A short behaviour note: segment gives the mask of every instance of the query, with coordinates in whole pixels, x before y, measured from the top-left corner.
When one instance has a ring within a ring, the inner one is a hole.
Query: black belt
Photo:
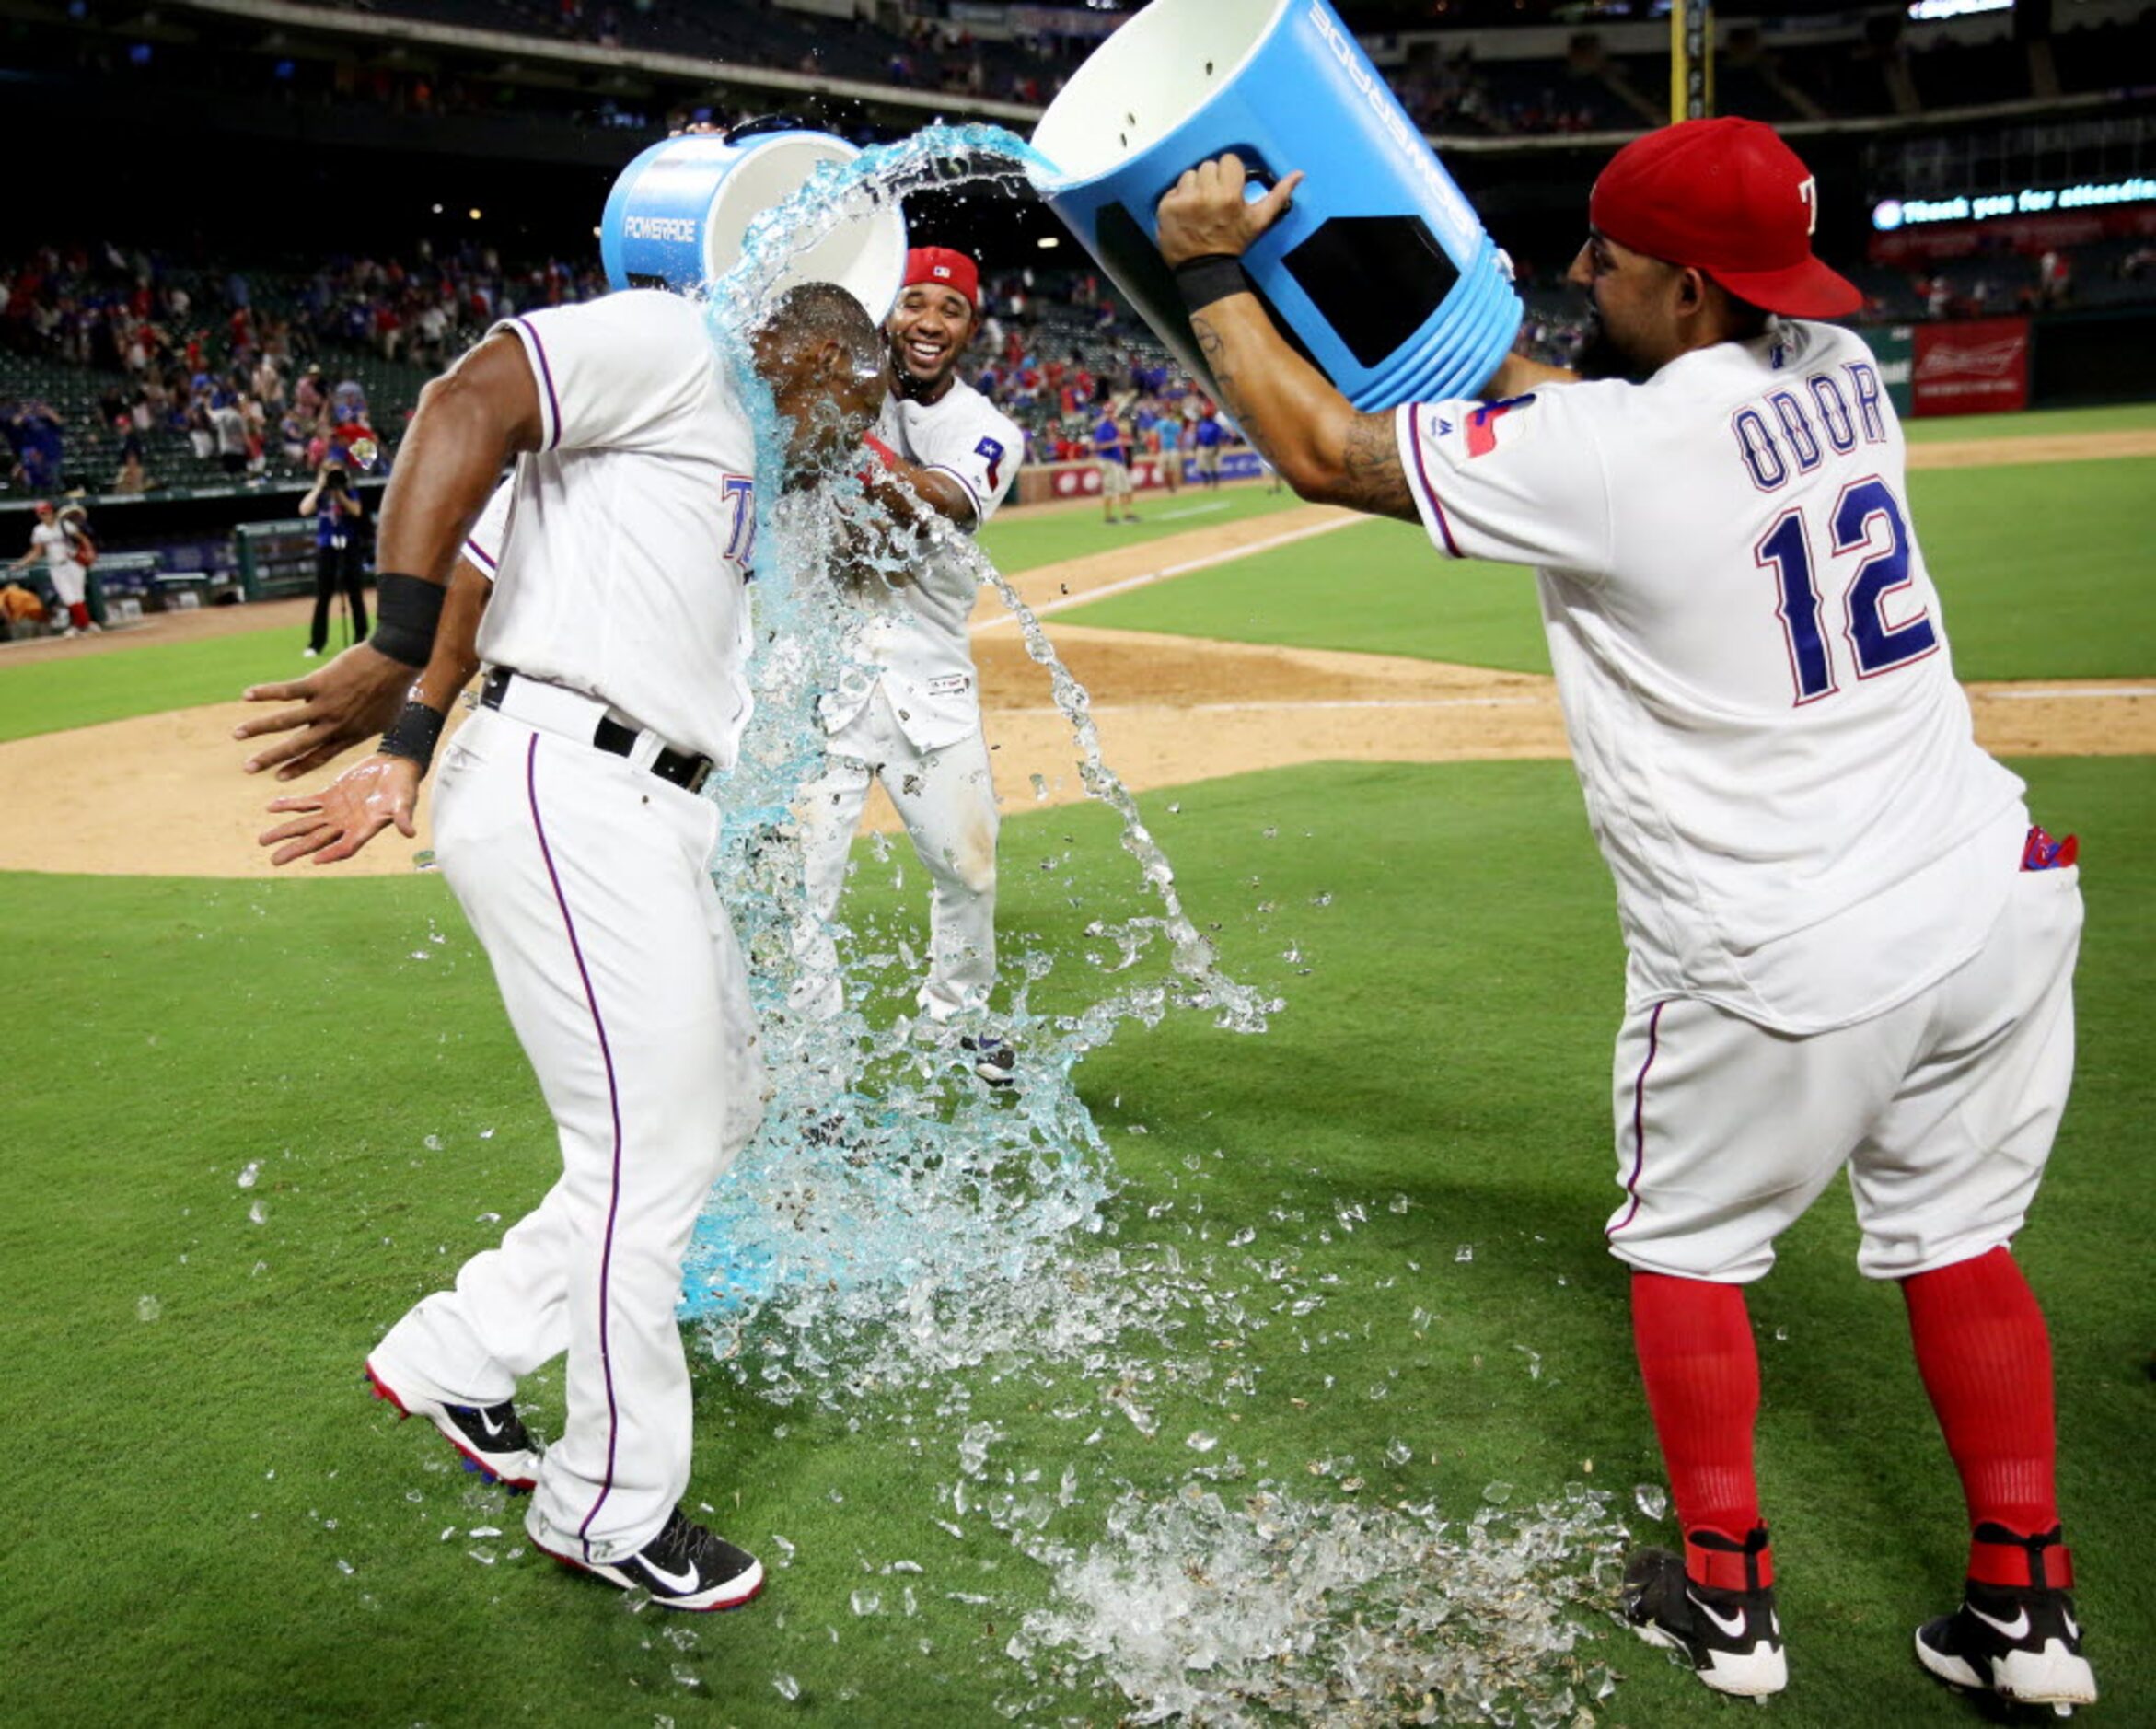
[[[664,747],[647,765],[650,772],[690,792],[700,792],[714,767],[710,758]],[[630,757],[640,736],[639,730],[604,715],[596,724],[590,742],[597,749],[624,758]],[[521,676],[509,667],[496,667],[487,670],[479,701],[482,706],[499,710],[512,679]]]

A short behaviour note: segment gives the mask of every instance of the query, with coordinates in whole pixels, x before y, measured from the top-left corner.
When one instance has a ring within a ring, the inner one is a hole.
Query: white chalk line
[[[1092,703],[1093,713],[1103,714],[1169,711],[1179,714],[1402,710],[1555,706],[1555,687],[1544,692],[1504,696],[1468,696],[1447,698],[1405,698],[1273,700],[1179,703],[1167,701]],[[2121,687],[2093,690],[2074,688],[2029,690],[1991,690],[1976,694],[2006,700],[2099,700],[2156,696],[2156,687]],[[997,709],[999,714],[1033,716],[1061,714],[1053,706]]]
[[[1400,710],[1556,706],[1554,690],[1547,693],[1518,696],[1401,699],[1284,700],[1190,703],[1184,704],[1160,701],[1145,702],[1095,702],[1090,706],[1094,714],[1137,713],[1168,711],[1176,714]],[[1061,714],[1053,706],[994,709],[997,715],[1040,716]]]
[[[1075,594],[1032,605],[1036,616],[1049,614],[1154,583],[1270,551],[1297,541],[1359,524],[1367,518],[1351,516],[1336,520],[1315,524]],[[1007,613],[972,626],[975,633],[1015,624],[1015,617]]]
[[[2094,701],[2156,696],[2156,686],[2113,686],[2115,687],[2023,688],[1982,690],[1974,693],[1981,700],[2091,700]]]

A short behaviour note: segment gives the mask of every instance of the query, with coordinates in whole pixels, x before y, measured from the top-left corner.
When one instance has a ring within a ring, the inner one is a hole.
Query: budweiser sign
[[[1914,413],[1927,415],[2023,410],[2028,402],[2029,319],[2014,318],[1916,327],[1912,381]]]

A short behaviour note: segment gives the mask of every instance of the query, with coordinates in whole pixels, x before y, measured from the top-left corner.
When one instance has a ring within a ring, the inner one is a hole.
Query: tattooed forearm
[[[1402,464],[1392,414],[1356,414],[1349,424],[1344,445],[1342,480],[1335,501],[1356,509],[1413,522],[1419,514]]]
[[[1202,313],[1192,316],[1192,329],[1222,398],[1244,436],[1269,460],[1275,457],[1265,439],[1256,410],[1241,388],[1235,372],[1227,365],[1226,345],[1213,324]]]

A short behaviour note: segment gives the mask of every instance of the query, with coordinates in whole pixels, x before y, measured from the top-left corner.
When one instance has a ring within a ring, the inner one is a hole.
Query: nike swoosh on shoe
[[[699,1588],[702,1582],[700,1572],[692,1567],[685,1575],[678,1576],[670,1573],[647,1559],[639,1558],[638,1565],[667,1590],[677,1595],[687,1595]]]
[[[2026,1638],[2031,1630],[2031,1624],[2026,1606],[2019,1607],[2013,1622],[2003,1621],[1992,1617],[1971,1605],[1968,1612],[2010,1640],[2018,1641]]]
[[[1696,1593],[1687,1591],[1688,1598],[1725,1636],[1733,1640],[1743,1637],[1746,1629],[1745,1617],[1741,1613],[1726,1618]]]

